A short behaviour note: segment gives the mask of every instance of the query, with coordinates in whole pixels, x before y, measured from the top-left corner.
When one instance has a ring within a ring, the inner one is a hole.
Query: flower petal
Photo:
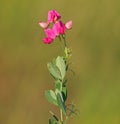
[[[48,13],[48,22],[50,22],[51,23],[56,21],[61,18],[61,15],[55,10],[50,10]]]
[[[53,30],[49,28],[45,29],[46,36],[52,39],[55,39],[56,36]]]
[[[63,21],[58,21],[53,25],[53,29],[56,36],[60,35],[61,34],[65,34],[65,29],[66,31],[65,25],[61,22]]]
[[[66,29],[68,29],[68,30],[72,28],[73,23],[71,19],[70,21],[68,21],[65,25]]]
[[[43,37],[43,41],[45,44],[49,44],[53,42],[53,39],[52,39],[48,37],[44,38]]]
[[[43,22],[41,21],[37,24],[41,25],[39,26],[45,29],[49,26],[49,22]]]

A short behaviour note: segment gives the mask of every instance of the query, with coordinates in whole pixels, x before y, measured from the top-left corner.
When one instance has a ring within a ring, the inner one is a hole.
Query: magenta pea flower
[[[53,23],[51,22],[55,22],[61,18],[61,15],[55,10],[50,10],[48,13],[48,22]]]
[[[62,35],[65,34],[65,29],[66,31],[65,25],[61,22],[63,21],[58,21],[53,25],[53,29],[56,36]]]
[[[44,38],[43,37],[43,41],[45,44],[49,44],[53,42],[53,39],[52,39],[48,37]]]
[[[52,39],[55,39],[56,36],[54,30],[49,28],[48,28],[44,30],[46,31],[45,32],[46,36]]]
[[[45,33],[47,37],[43,39],[43,41],[45,44],[49,44],[53,42],[53,41],[56,37],[55,33],[53,32],[55,31],[49,28],[47,28],[46,30],[45,28]]]

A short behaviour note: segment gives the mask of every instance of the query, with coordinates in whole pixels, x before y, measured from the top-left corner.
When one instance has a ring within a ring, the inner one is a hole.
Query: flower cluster
[[[40,20],[39,25],[44,29],[46,36],[47,37],[43,38],[43,42],[46,44],[48,44],[52,43],[57,36],[64,35],[66,30],[68,30],[72,28],[72,22],[71,20],[64,24],[61,20],[61,15],[55,10],[50,10],[48,13],[48,17],[47,22],[43,22],[41,21]],[[52,24],[52,28],[48,27],[51,25],[49,24]]]

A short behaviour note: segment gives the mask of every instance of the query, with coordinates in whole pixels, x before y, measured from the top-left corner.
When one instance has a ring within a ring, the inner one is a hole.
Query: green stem
[[[64,42],[65,48],[67,46],[66,43],[65,39],[64,38]]]
[[[60,109],[60,120],[61,124],[66,124],[67,118],[67,116],[65,122],[64,121],[62,109]],[[67,47],[67,45],[66,40],[64,35],[61,35],[63,40],[64,46],[63,50],[64,48],[64,53],[65,51],[65,50]],[[61,42],[61,37],[59,37],[59,38]],[[62,92],[62,88],[61,86],[61,90]],[[66,55],[65,54],[65,56],[66,56]],[[63,83],[63,80],[62,81]]]
[[[62,124],[63,124],[63,113],[61,108],[60,110],[60,116]]]
[[[58,36],[60,43],[60,45],[63,52],[66,46],[67,46],[66,43],[64,36],[60,35],[62,36]],[[61,44],[61,41],[64,41],[62,42],[62,46]],[[62,40],[62,39],[63,39],[63,40]]]
[[[61,123],[63,124],[63,113],[61,108],[60,110],[60,115]],[[62,87],[60,89],[62,92]],[[62,81],[63,83],[63,80]]]
[[[65,41],[65,36],[62,35],[62,37],[64,41],[64,46],[67,47],[66,40]]]

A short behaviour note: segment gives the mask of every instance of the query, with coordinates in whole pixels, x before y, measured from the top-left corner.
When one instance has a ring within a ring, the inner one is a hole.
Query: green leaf
[[[64,87],[62,89],[62,95],[65,102],[67,98],[67,89],[68,88]]]
[[[48,101],[53,104],[55,105],[59,105],[57,103],[57,98],[55,92],[51,90],[47,90],[46,92],[45,90],[45,95]]]
[[[50,73],[54,78],[58,79],[62,79],[60,72],[58,68],[55,64],[56,63],[48,63],[47,66]]]
[[[56,60],[56,65],[59,69],[63,80],[64,76],[65,77],[66,72],[66,68],[65,59],[64,61],[63,57],[58,56]]]
[[[61,93],[62,95],[63,100],[66,101],[67,97],[67,89],[65,84],[58,80],[56,81],[55,82],[55,93],[58,94],[56,93]]]
[[[62,91],[62,82],[60,80],[56,80],[55,83],[55,89],[59,89],[57,90]]]
[[[49,119],[49,124],[57,124],[57,122],[53,119]]]
[[[63,84],[63,87],[65,87],[67,83],[67,79],[65,80],[64,80],[62,84]]]
[[[65,115],[66,115],[66,107],[61,94],[59,93],[57,93],[57,102],[59,106],[62,110]]]
[[[49,124],[62,124],[62,122],[58,121],[56,121],[56,120],[52,118],[53,119],[49,119]]]

